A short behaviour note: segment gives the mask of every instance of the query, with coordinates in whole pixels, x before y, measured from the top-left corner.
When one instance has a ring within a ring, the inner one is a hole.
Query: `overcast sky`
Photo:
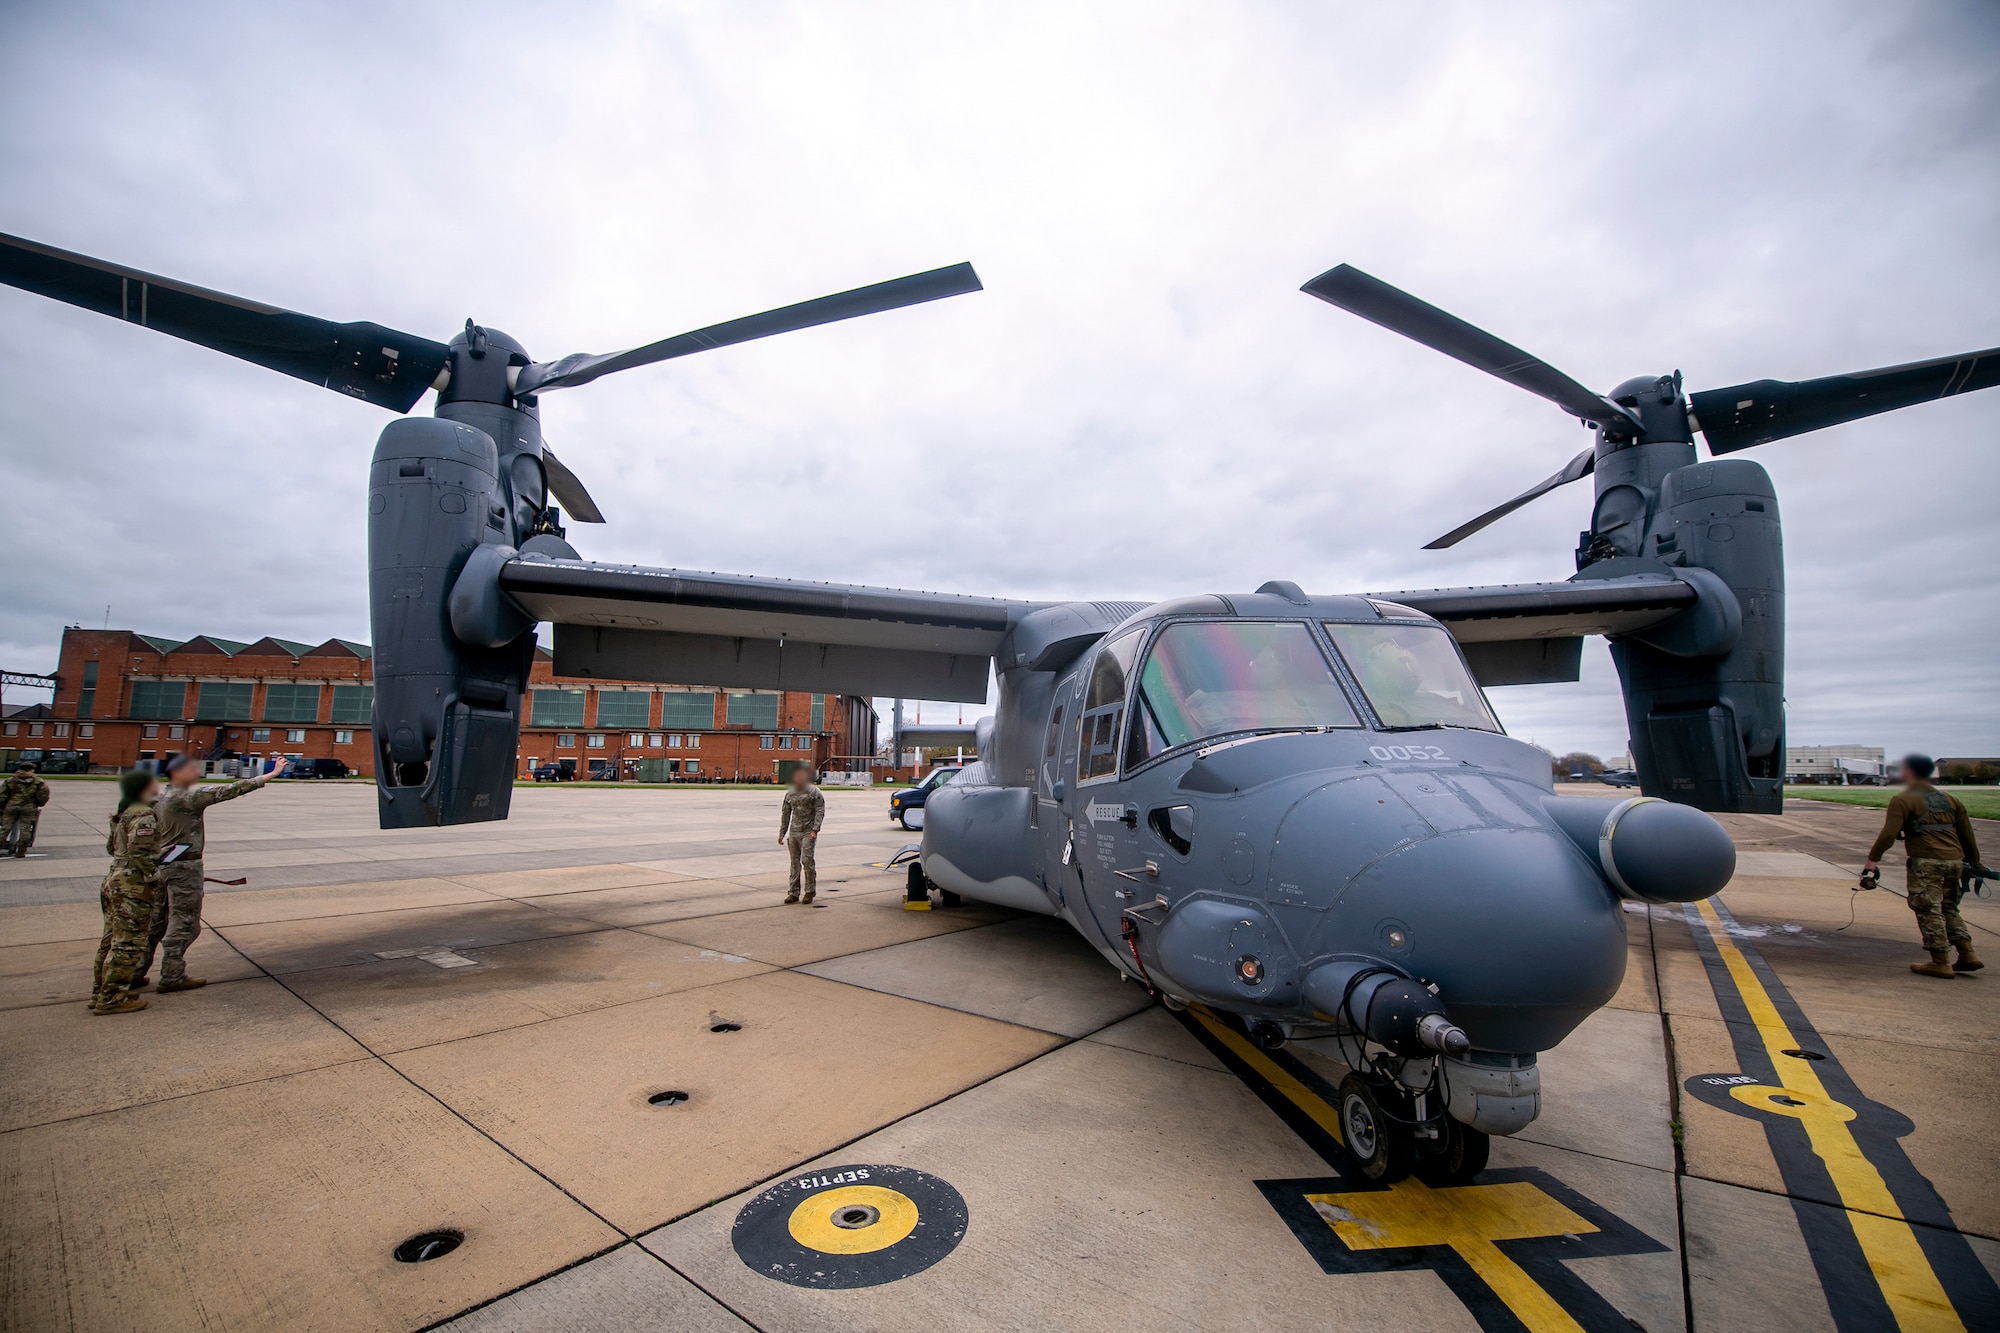
[[[615,349],[780,304],[969,258],[985,293],[632,371],[545,400],[545,433],[611,518],[570,538],[590,558],[1018,596],[1151,598],[1291,579],[1322,593],[1566,578],[1589,486],[1566,489],[1444,553],[1420,545],[1559,467],[1588,437],[1554,407],[1298,293],[1303,280],[1349,261],[1518,343],[1594,387],[1682,368],[1692,389],[1861,369],[2000,343],[2000,7],[1989,2],[1613,5],[1108,4],[157,5],[0,2],[0,230],[337,320],[367,319],[444,340],[469,316],[519,337],[537,357]],[[0,433],[9,542],[0,602],[0,665],[49,670],[63,624],[112,624],[154,634],[368,638],[363,549],[367,458],[387,413],[165,337],[0,288]],[[1999,390],[1762,447],[1787,525],[1791,740],[2000,754]],[[1592,640],[1580,685],[1496,690],[1509,730],[1555,749],[1623,750],[1626,731],[1607,651]]]

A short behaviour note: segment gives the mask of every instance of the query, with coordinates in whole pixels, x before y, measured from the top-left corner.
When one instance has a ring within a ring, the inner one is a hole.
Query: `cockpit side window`
[[[1117,765],[1117,744],[1131,666],[1141,639],[1141,631],[1136,629],[1101,647],[1094,663],[1079,719],[1080,739],[1078,754],[1079,782],[1115,775]]]
[[[1141,671],[1128,743],[1127,764],[1140,762],[1166,750],[1215,736],[1249,731],[1359,726],[1359,719],[1307,625],[1296,622],[1203,621],[1172,624],[1159,634]]]
[[[1384,725],[1397,728],[1446,726],[1495,731],[1501,729],[1447,631],[1436,624],[1383,622],[1379,623],[1328,623],[1324,626]]]

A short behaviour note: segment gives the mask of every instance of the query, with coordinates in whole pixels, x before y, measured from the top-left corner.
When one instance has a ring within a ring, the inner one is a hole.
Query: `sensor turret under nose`
[[[1430,988],[1381,966],[1349,961],[1334,961],[1317,967],[1306,980],[1306,994],[1315,1011],[1400,1056],[1415,1057],[1431,1053],[1462,1055],[1472,1047],[1470,1037],[1448,1017],[1445,1005]]]

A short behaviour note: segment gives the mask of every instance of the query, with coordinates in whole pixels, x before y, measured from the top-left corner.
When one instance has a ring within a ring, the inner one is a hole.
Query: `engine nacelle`
[[[1646,444],[1598,459],[1599,507],[1580,553],[1579,580],[1653,571],[1690,576],[1704,596],[1695,609],[1655,627],[1611,638],[1610,649],[1622,682],[1632,753],[1644,793],[1705,810],[1774,813],[1781,811],[1784,758],[1784,586],[1781,526],[1774,489],[1762,466],[1740,458],[1666,466],[1692,454],[1692,445]]]
[[[1663,478],[1649,534],[1655,557],[1714,572],[1735,593],[1741,609],[1741,631],[1727,655],[1697,663],[1632,638],[1613,640],[1612,653],[1623,680],[1634,757],[1644,792],[1707,810],[1776,813],[1781,810],[1784,758],[1784,590],[1781,526],[1774,489],[1763,467],[1747,460],[1725,459],[1675,469]]]
[[[470,555],[483,545],[510,546],[513,530],[493,437],[469,425],[437,418],[406,418],[391,423],[380,435],[371,466],[368,527],[371,624],[375,648],[373,730],[381,827],[413,827],[504,819],[508,814],[517,746],[521,698],[532,662],[533,627],[500,647],[468,645],[453,633],[449,605],[451,592]]]

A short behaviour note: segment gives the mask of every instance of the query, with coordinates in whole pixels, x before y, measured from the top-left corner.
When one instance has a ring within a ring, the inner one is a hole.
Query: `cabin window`
[[[1501,730],[1448,632],[1435,624],[1385,622],[1358,624],[1329,623],[1324,626],[1384,725],[1392,728],[1457,727],[1491,731]]]
[[[1141,631],[1133,630],[1101,648],[1094,663],[1079,721],[1080,737],[1078,756],[1079,779],[1085,781],[1114,775],[1117,767],[1117,745],[1127,689],[1128,676],[1141,639]]]
[[[1127,763],[1141,762],[1163,751],[1215,736],[1251,731],[1358,726],[1358,718],[1306,624],[1213,621],[1171,624],[1157,638],[1140,675],[1135,716],[1129,730]]]

